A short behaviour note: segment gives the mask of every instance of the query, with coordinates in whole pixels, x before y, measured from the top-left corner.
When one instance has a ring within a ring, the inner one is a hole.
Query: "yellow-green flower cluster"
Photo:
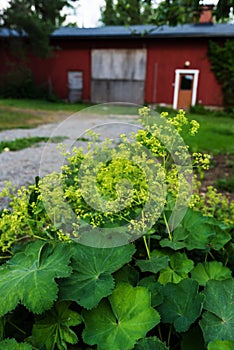
[[[230,201],[226,196],[218,192],[217,189],[212,186],[207,186],[207,192],[199,194],[198,189],[194,194],[191,202],[189,206],[193,208],[200,211],[206,216],[214,217],[220,221],[228,225],[234,225],[234,201]]]
[[[208,170],[209,169],[211,156],[210,155],[206,153],[195,152],[192,154],[193,158],[193,167],[195,168],[199,168],[204,170]]]
[[[190,123],[190,128],[189,132],[191,136],[195,136],[197,134],[200,127],[200,124],[195,120],[191,120]]]
[[[197,152],[192,154],[192,162],[187,147],[180,135],[184,127],[194,136],[198,130],[199,124],[193,120],[189,122],[183,110],[179,111],[175,117],[171,117],[165,112],[154,117],[148,107],[143,107],[139,111],[143,128],[131,135],[131,140],[124,134],[120,134],[120,142],[117,146],[113,140],[107,139],[102,143],[98,142],[99,136],[91,130],[87,133],[90,138],[86,150],[74,147],[71,153],[65,148],[61,149],[67,160],[67,164],[63,166],[60,173],[53,173],[47,176],[36,185],[19,189],[16,196],[12,194],[12,188],[8,184],[1,195],[12,198],[11,209],[2,211],[0,218],[0,249],[5,252],[9,250],[14,243],[25,239],[56,239],[67,241],[73,238],[79,239],[84,228],[99,228],[125,226],[134,238],[149,231],[161,214],[167,202],[174,203],[179,199],[182,206],[189,205],[196,210],[200,210],[205,215],[214,216],[228,224],[233,224],[234,210],[234,203],[230,203],[211,186],[205,194],[199,194],[200,184],[192,171],[194,167],[200,174],[209,168],[210,155]],[[194,191],[191,202],[189,203],[193,185]]]

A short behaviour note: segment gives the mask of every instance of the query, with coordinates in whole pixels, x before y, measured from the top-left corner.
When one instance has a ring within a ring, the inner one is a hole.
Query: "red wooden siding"
[[[124,49],[147,48],[147,60],[145,90],[145,102],[150,103],[163,103],[173,105],[175,73],[175,69],[185,69],[184,62],[189,60],[190,64],[189,69],[199,69],[197,100],[206,106],[222,106],[222,95],[221,88],[210,68],[210,64],[207,55],[207,51],[209,38],[165,38],[161,39],[146,38],[142,37],[137,39],[101,39],[97,38],[84,40],[72,39],[54,40],[53,45],[59,47],[50,58],[44,60],[33,57],[29,57],[29,64],[38,83],[50,84],[54,93],[62,99],[68,99],[68,71],[83,71],[83,101],[90,101],[91,95],[91,50],[101,48],[111,48],[115,49],[120,48]],[[7,72],[7,63],[1,62],[0,72]],[[4,61],[3,56],[1,54],[1,61]]]
[[[208,40],[199,39],[166,39],[162,40],[155,40],[155,42],[150,42],[148,46],[148,54],[145,99],[147,103],[159,103],[172,104],[173,100],[174,91],[175,69],[185,69],[184,62],[189,60],[190,64],[189,69],[199,69],[197,100],[203,104],[209,106],[218,106],[222,105],[222,95],[221,88],[215,78],[213,73],[210,68],[210,63],[207,57]]]
[[[68,99],[68,71],[83,71],[83,101],[90,101],[90,68],[91,64],[90,59],[90,51],[88,48],[86,49],[79,48],[77,43],[77,48],[69,47],[59,49],[54,52],[53,57],[46,60],[35,58],[31,59],[30,65],[34,73],[37,82],[41,83],[45,82],[50,84],[54,93],[58,96],[63,99]]]

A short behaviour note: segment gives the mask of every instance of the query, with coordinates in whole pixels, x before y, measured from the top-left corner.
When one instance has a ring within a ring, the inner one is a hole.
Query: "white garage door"
[[[92,77],[91,92],[91,98],[92,102],[130,102],[140,104],[144,103],[144,93],[146,69],[146,49],[96,49],[92,51],[92,66],[91,73]]]

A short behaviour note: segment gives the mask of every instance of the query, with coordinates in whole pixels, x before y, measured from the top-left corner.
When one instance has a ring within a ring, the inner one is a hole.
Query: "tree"
[[[208,56],[211,63],[211,67],[219,83],[221,84],[224,98],[224,104],[227,109],[233,109],[234,105],[234,59],[233,61],[234,53],[234,44],[233,40],[226,40],[225,44],[221,46],[217,41],[211,41],[209,45]]]
[[[234,9],[234,0],[219,0],[219,1],[216,8],[215,13],[214,11],[217,20],[220,21],[224,21],[229,19],[231,7],[233,7]]]
[[[201,10],[200,0],[163,0],[159,5],[152,13],[151,17],[149,20],[152,24],[161,25],[167,24],[173,26],[178,24],[193,23],[200,14]]]
[[[201,8],[199,4],[199,0],[165,0],[160,2],[158,6],[155,6],[155,1],[151,0],[118,0],[115,4],[113,0],[106,0],[106,5],[102,11],[102,22],[107,25],[112,24],[122,25],[145,24],[151,24],[160,25],[164,24],[175,25],[179,23],[188,23],[194,21],[194,15],[198,15]]]
[[[2,16],[2,25],[10,29],[16,29],[22,34],[27,33],[32,51],[35,54],[39,56],[46,56],[50,53],[49,36],[52,33],[54,29],[62,24],[65,18],[66,17],[61,15],[61,11],[64,6],[70,6],[70,3],[66,0],[11,0],[8,8],[3,11]]]
[[[173,26],[180,24],[191,23],[198,21],[203,8],[203,0],[164,0],[160,2],[152,0],[118,0],[115,2],[112,0],[106,0],[106,5],[102,11],[102,22],[107,25],[111,24],[120,25],[145,24],[154,24],[158,26],[166,24]],[[217,7],[213,10],[214,15],[218,21],[227,21],[229,17],[231,7],[234,7],[234,0],[219,0]]]
[[[102,22],[106,25],[127,25],[142,24],[147,23],[147,19],[148,19],[152,9],[152,0],[118,0],[115,2],[112,0],[106,0],[106,4],[101,10],[101,18]]]
[[[113,0],[106,0],[106,5],[101,10],[101,14],[102,22],[106,25],[115,25],[116,23],[116,16],[115,14]]]
[[[140,24],[141,22],[141,16],[140,9],[141,7],[140,0],[118,0],[117,4],[116,5],[116,16],[119,22],[119,24],[124,25],[124,24],[129,25]]]

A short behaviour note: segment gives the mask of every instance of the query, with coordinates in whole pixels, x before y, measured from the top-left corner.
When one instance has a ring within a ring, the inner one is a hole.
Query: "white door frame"
[[[176,109],[177,109],[180,83],[180,74],[193,74],[194,76],[193,86],[192,95],[192,99],[191,104],[193,107],[196,103],[197,92],[198,80],[199,70],[197,69],[176,69],[175,72],[175,80],[174,89],[173,108]]]

